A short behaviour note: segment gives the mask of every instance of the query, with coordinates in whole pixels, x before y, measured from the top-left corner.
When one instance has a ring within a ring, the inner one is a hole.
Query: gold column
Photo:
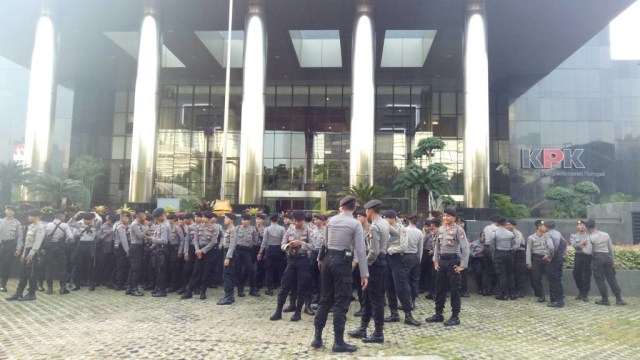
[[[472,208],[489,208],[490,173],[489,164],[489,91],[487,45],[483,0],[468,0],[468,5],[465,38],[464,70],[465,84],[465,117],[464,140],[464,199],[465,207]]]
[[[239,192],[238,203],[243,204],[258,204],[262,201],[263,173],[265,114],[266,48],[266,33],[264,8],[261,1],[250,1],[247,13],[245,25],[243,92],[240,143]]]
[[[150,203],[153,199],[153,186],[155,166],[155,148],[157,132],[158,86],[160,66],[160,34],[157,7],[154,0],[146,0],[140,34],[139,51],[134,106],[134,116],[132,140],[131,168],[130,179],[129,202],[136,203]]]
[[[354,186],[359,184],[368,185],[373,184],[374,139],[375,131],[374,126],[375,102],[375,40],[373,22],[373,4],[368,0],[357,0],[356,5],[356,15],[354,23],[352,62],[352,93],[350,141],[350,185]]]
[[[47,172],[49,167],[51,140],[51,130],[55,104],[55,82],[58,46],[53,13],[53,1],[43,1],[41,13],[37,23],[35,38],[31,61],[30,78],[27,111],[25,139],[25,167],[38,172]]]

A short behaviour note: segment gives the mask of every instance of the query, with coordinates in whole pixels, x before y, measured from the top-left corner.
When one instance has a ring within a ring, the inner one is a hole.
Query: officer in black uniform
[[[348,310],[352,284],[351,270],[353,258],[353,248],[358,259],[363,259],[358,262],[361,275],[361,288],[366,291],[368,283],[369,273],[366,257],[362,226],[353,216],[356,203],[356,198],[352,196],[346,196],[340,202],[341,214],[333,217],[329,220],[326,231],[326,236],[318,258],[321,269],[321,297],[314,322],[315,328],[314,338],[310,346],[320,348],[323,344],[322,333],[327,320],[329,310],[333,304],[334,310],[334,339],[333,352],[353,352],[357,350],[357,346],[348,344],[344,340],[344,333],[346,317]]]

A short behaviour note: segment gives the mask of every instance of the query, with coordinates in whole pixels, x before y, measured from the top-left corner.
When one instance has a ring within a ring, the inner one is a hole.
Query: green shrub
[[[614,248],[614,265],[616,270],[640,270],[640,245],[616,245]],[[564,259],[563,263],[563,267],[567,269],[572,269],[574,262],[574,249],[569,246],[567,255]]]
[[[501,194],[493,194],[492,197],[493,206],[498,209],[501,215],[508,218],[528,218],[530,215],[530,213],[526,206],[520,204],[516,204],[511,201],[511,197],[507,195]]]

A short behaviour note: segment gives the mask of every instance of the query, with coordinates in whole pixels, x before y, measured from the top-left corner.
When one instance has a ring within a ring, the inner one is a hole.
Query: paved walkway
[[[263,295],[259,298],[236,298],[236,304],[227,307],[214,305],[221,294],[221,290],[210,290],[208,300],[180,300],[175,293],[164,299],[154,299],[147,294],[142,298],[134,298],[102,287],[92,293],[85,289],[65,296],[38,293],[38,300],[33,302],[0,302],[0,359],[108,359],[112,358],[197,359],[302,359],[335,357],[330,351],[332,340],[332,325],[325,330],[325,348],[317,351],[309,346],[313,333],[312,317],[304,315],[302,322],[292,323],[286,313],[283,320],[274,322],[268,320],[275,307],[275,298]],[[537,303],[530,297],[516,301],[500,302],[487,298],[475,296],[463,301],[462,326],[446,329],[440,324],[425,324],[418,328],[396,323],[385,327],[385,345],[366,345],[357,340],[349,340],[360,348],[353,358],[400,358],[405,356],[418,359],[458,358],[483,359],[638,359],[640,346],[640,298],[627,298],[629,305],[604,307],[571,299],[564,309],[551,309]],[[421,298],[413,315],[422,320],[433,312],[433,302]],[[347,328],[353,329],[360,321],[349,314]],[[15,282],[10,282],[9,289],[15,289]]]

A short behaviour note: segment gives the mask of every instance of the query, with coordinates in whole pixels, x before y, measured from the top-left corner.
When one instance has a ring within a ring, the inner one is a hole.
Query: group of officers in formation
[[[17,290],[7,301],[35,301],[37,291],[54,294],[54,278],[59,280],[59,294],[63,295],[86,286],[90,292],[103,285],[131,296],[143,296],[142,288],[158,298],[176,291],[184,300],[196,296],[205,300],[208,288],[224,286],[224,296],[216,302],[220,305],[234,304],[235,296],[244,297],[245,283],[249,283],[249,295],[259,297],[262,287],[269,296],[279,287],[275,311],[269,320],[280,320],[285,312],[292,312],[291,321],[300,321],[303,313],[314,317],[315,332],[311,347],[323,347],[322,334],[329,312],[333,312],[334,352],[353,352],[358,348],[344,341],[346,317],[354,289],[361,309],[355,313],[361,324],[347,334],[366,343],[384,343],[384,323],[400,321],[399,311],[404,312],[404,324],[420,326],[421,322],[412,316],[420,293],[435,301],[435,314],[425,319],[427,323],[443,322],[445,326],[460,325],[461,297],[468,297],[467,284],[469,275],[475,278],[479,295],[494,296],[498,300],[515,300],[525,296],[525,281],[530,281],[538,303],[547,302],[541,278],[546,275],[549,285],[550,307],[562,307],[565,303],[561,282],[562,262],[568,246],[575,248],[574,278],[579,292],[577,300],[588,301],[592,272],[601,295],[596,304],[610,305],[606,280],[616,298],[616,305],[625,305],[615,278],[612,243],[608,234],[597,230],[594,220],[578,221],[576,231],[567,241],[556,229],[553,221],[536,220],[534,233],[526,238],[517,229],[516,221],[496,215],[475,241],[468,240],[463,220],[451,209],[445,209],[441,217],[422,222],[417,215],[401,220],[394,210],[382,211],[382,201],[373,200],[356,210],[356,198],[347,195],[340,202],[339,211],[328,218],[323,215],[294,211],[283,216],[258,214],[252,226],[252,215],[243,212],[240,225],[236,225],[236,213],[226,213],[221,225],[215,213],[208,211],[175,215],[158,208],[149,214],[141,210],[100,215],[94,212],[81,212],[65,223],[65,211],[55,211],[53,220],[45,224],[38,209],[29,211],[26,235],[11,206],[6,208],[6,217],[0,221],[0,291],[5,292],[12,264],[17,256],[20,260],[21,270]],[[451,317],[445,321],[444,309],[448,295],[451,305]],[[384,317],[385,306],[389,306],[390,316]],[[374,332],[367,332],[372,319]]]

